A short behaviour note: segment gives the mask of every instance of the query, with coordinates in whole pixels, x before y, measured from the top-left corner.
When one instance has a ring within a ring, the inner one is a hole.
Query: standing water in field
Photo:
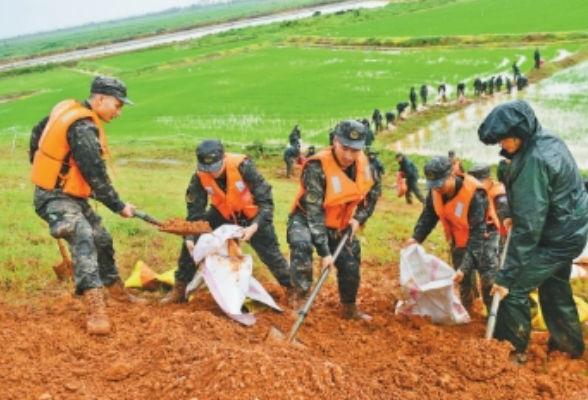
[[[391,146],[393,150],[400,150],[404,152],[425,155],[446,155],[448,150],[454,149],[459,157],[469,159],[477,163],[496,163],[500,160],[498,146],[485,146],[478,140],[477,129],[488,113],[498,104],[515,99],[523,99],[530,103],[543,127],[548,129],[564,139],[580,168],[588,170],[588,95],[588,63],[583,63],[566,70],[527,88],[519,94],[514,87],[512,94],[500,94],[466,107],[437,121]]]

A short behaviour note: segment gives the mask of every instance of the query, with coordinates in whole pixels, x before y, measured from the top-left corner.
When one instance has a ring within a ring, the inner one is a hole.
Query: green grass
[[[391,4],[382,11],[360,12],[365,15],[365,21],[352,24],[340,25],[335,28],[321,29],[315,30],[324,35],[344,37],[410,37],[464,35],[528,33],[539,32],[554,32],[584,30],[588,29],[588,20],[585,16],[587,6],[585,0],[516,0],[468,0],[452,2],[435,8],[398,16],[398,7],[410,7],[403,5]],[[373,17],[372,13],[380,14]]]
[[[194,144],[199,138],[216,137],[245,145],[257,140],[267,143],[285,143],[286,137],[294,124],[302,124],[304,140],[319,145],[326,144],[328,130],[341,119],[369,117],[375,107],[383,110],[394,109],[397,102],[407,99],[410,86],[427,83],[435,88],[442,81],[452,84],[480,75],[509,71],[513,61],[532,56],[532,49],[509,48],[412,51],[399,53],[389,52],[291,48],[285,47],[243,52],[201,63],[125,77],[131,99],[137,102],[135,106],[125,108],[122,116],[108,127],[112,140],[155,140],[161,143],[179,138]],[[16,132],[24,134],[49,111],[53,104],[64,98],[85,98],[90,77],[76,70],[60,69],[41,74],[17,76],[4,79],[1,94],[34,90],[38,93],[18,101],[0,105],[0,134]],[[560,47],[551,46],[544,49],[544,56],[549,59],[554,56]],[[527,60],[522,66],[523,71],[531,65]]]

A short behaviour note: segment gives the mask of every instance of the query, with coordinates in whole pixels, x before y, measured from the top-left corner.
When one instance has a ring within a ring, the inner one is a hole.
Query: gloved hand
[[[464,274],[461,270],[458,269],[454,277],[453,282],[457,284],[461,282],[463,280]]]

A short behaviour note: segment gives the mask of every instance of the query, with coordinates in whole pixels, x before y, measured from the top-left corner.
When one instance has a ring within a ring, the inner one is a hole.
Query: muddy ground
[[[69,287],[59,284],[49,288],[43,297],[26,306],[0,304],[0,399],[330,399],[588,399],[587,357],[581,360],[570,360],[560,353],[547,355],[546,333],[534,333],[528,364],[522,367],[511,366],[508,360],[509,344],[483,341],[485,322],[481,315],[473,315],[473,322],[464,326],[436,326],[424,318],[399,316],[393,312],[398,293],[397,266],[368,266],[364,270],[360,293],[362,309],[375,316],[370,322],[350,322],[340,319],[337,292],[333,276],[325,285],[298,336],[308,347],[304,349],[268,343],[264,339],[273,324],[288,333],[294,321],[290,315],[269,311],[258,312],[258,324],[248,328],[228,319],[216,305],[208,292],[199,292],[192,303],[164,308],[155,305],[143,307],[110,303],[108,307],[115,331],[108,337],[93,337],[86,334],[84,307],[80,299],[72,295]],[[271,294],[285,307],[285,298],[276,283],[264,282]],[[145,293],[146,297],[157,299],[161,294]]]

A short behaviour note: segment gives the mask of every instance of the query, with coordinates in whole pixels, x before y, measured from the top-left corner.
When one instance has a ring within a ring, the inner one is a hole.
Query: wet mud
[[[510,344],[484,341],[485,321],[481,315],[474,315],[471,324],[459,326],[439,326],[422,317],[394,315],[394,306],[399,292],[397,266],[377,266],[365,271],[360,292],[361,308],[375,317],[370,321],[346,321],[341,319],[335,278],[331,276],[323,288],[297,336],[306,345],[305,349],[265,341],[272,325],[287,333],[295,320],[291,315],[268,310],[257,313],[258,324],[247,328],[227,318],[206,292],[198,292],[191,303],[163,308],[154,303],[160,293],[144,293],[154,304],[142,307],[108,303],[108,311],[113,323],[113,333],[105,337],[88,336],[85,331],[85,307],[63,284],[58,284],[33,305],[24,306],[0,304],[0,383],[0,398],[13,399],[415,399],[584,399],[588,392],[587,359],[571,360],[559,353],[547,354],[547,334],[534,332],[527,365],[512,366],[509,361]],[[277,283],[263,282],[282,308],[287,309],[285,296]]]

